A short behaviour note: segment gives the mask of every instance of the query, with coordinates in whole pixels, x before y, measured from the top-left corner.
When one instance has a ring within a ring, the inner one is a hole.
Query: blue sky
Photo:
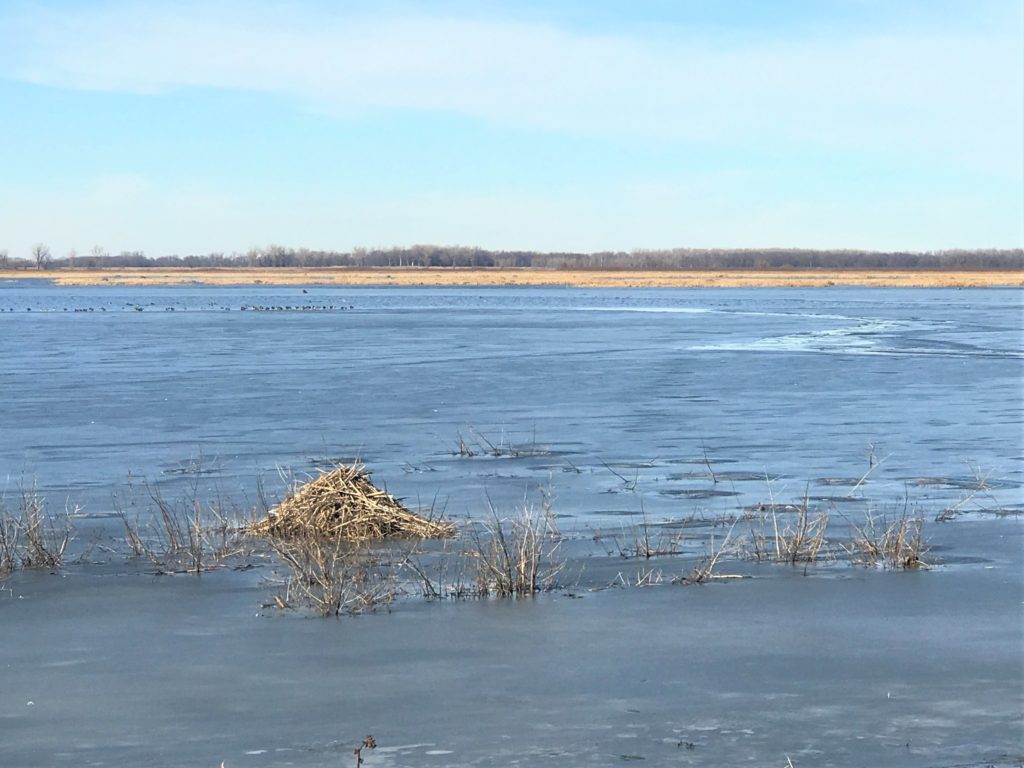
[[[963,247],[1020,247],[1024,238],[1024,37],[1021,0],[943,2],[692,0],[461,2],[24,2],[0,0],[0,248],[22,257],[40,240],[61,256],[70,249],[145,250],[149,255],[240,250],[271,243],[329,249],[435,243],[473,245],[498,249],[586,250],[664,247],[836,247],[922,250]]]

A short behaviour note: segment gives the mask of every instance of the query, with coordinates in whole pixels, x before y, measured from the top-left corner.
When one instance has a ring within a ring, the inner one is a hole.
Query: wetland
[[[57,286],[32,279],[0,282],[0,490],[13,510],[27,487],[72,534],[61,567],[18,568],[0,577],[0,765],[354,766],[353,750],[371,733],[377,746],[361,754],[365,766],[604,765],[643,760],[645,765],[1021,766],[1024,693],[1022,610],[1022,303],[1019,289],[870,288],[749,288],[378,287],[334,285]],[[249,513],[284,496],[290,480],[358,461],[409,507],[441,514],[460,531],[454,540],[423,544],[417,562],[433,575],[450,551],[463,562],[495,523],[538,508],[557,539],[558,575],[532,598],[426,599],[414,573],[377,611],[328,619],[273,604],[278,558],[257,548],[197,575],[133,555],[121,517],[126,508],[144,537],[161,528],[157,498]],[[869,521],[922,520],[926,568],[887,567],[850,554],[849,544]],[[820,556],[789,564],[756,554],[771,512],[790,530],[802,512],[829,517]],[[693,583],[689,576],[719,552],[715,573],[737,577]]]

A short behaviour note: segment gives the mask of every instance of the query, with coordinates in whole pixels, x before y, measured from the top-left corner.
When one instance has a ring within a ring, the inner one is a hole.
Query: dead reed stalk
[[[695,584],[703,584],[715,580],[740,578],[731,574],[718,574],[715,569],[723,556],[734,551],[735,547],[732,543],[732,534],[738,520],[734,520],[718,547],[712,535],[708,553],[687,575],[673,579],[674,583]]]
[[[71,535],[70,514],[65,515],[65,524],[59,526],[55,519],[46,514],[45,501],[34,484],[21,489],[19,509],[17,514],[11,514],[0,498],[0,573],[9,573],[18,568],[38,568],[49,569],[62,567]]]
[[[550,449],[537,443],[535,430],[532,438],[532,442],[528,444],[516,444],[512,442],[511,435],[506,436],[503,428],[497,443],[469,425],[468,429],[472,442],[467,441],[461,431],[457,432],[455,442],[456,446],[455,455],[465,458],[470,458],[480,455],[496,458],[523,458],[545,456],[550,455]]]
[[[397,579],[398,568],[392,563],[384,563],[381,553],[370,550],[365,544],[347,542],[339,538],[326,538],[308,530],[300,534],[283,538],[269,538],[270,547],[289,571],[284,583],[284,593],[274,600],[280,608],[310,608],[323,617],[345,614],[355,615],[391,605],[398,592]]]
[[[22,530],[17,517],[11,514],[0,498],[0,574],[7,574],[14,570],[20,565],[21,559],[20,554],[22,546],[21,542]]]
[[[632,543],[623,545],[617,537],[613,537],[618,549],[619,556],[625,558],[635,557],[647,560],[664,556],[675,556],[681,554],[685,533],[681,531],[668,532],[651,522],[641,498],[641,519],[639,525],[630,528]],[[683,525],[694,520],[692,515],[688,521],[684,521]]]
[[[221,566],[224,561],[245,551],[239,533],[247,522],[238,510],[229,513],[229,506],[218,496],[210,500],[204,499],[197,484],[193,483],[188,496],[170,502],[158,487],[146,484],[147,498],[142,509],[130,484],[127,499],[115,497],[114,506],[124,530],[124,538],[131,556],[147,558],[161,572],[185,572],[198,573]],[[144,512],[149,522],[141,523]],[[130,519],[129,510],[134,513]]]
[[[947,522],[966,512],[968,505],[973,504],[980,507],[984,506],[974,501],[979,494],[991,501],[996,509],[1000,509],[1001,505],[999,501],[991,492],[992,471],[983,472],[980,466],[968,461],[967,465],[973,477],[973,482],[967,484],[965,491],[959,500],[943,509],[935,518],[935,522]]]
[[[793,564],[803,562],[807,563],[816,562],[826,541],[825,536],[830,515],[825,511],[814,513],[810,510],[807,496],[797,508],[795,515],[776,536],[776,549],[781,553],[779,560]]]
[[[781,511],[776,502],[771,482],[766,473],[766,480],[769,496],[769,504],[758,505],[758,527],[751,526],[751,543],[754,558],[758,560],[771,560],[793,564],[800,562],[809,563],[817,561],[827,542],[826,535],[829,519],[828,511],[815,512],[811,509],[809,496],[806,491],[800,504],[786,505],[787,520],[780,521]]]
[[[463,599],[480,596],[467,566],[469,559],[464,551],[450,552],[446,542],[444,548],[439,553],[428,553],[425,557],[418,555],[409,557],[406,565],[414,577],[414,581],[423,597],[428,600]]]
[[[525,597],[552,588],[555,578],[564,564],[556,558],[561,541],[553,531],[550,509],[537,510],[533,505],[524,503],[516,516],[502,521],[494,508],[490,506],[492,520],[484,526],[484,534],[476,536],[475,545],[476,572],[475,577],[478,593],[482,596],[491,595]]]
[[[362,753],[364,749],[369,750],[376,749],[377,743],[372,735],[368,735],[353,752],[356,757],[356,768],[358,768],[364,764]]]
[[[853,558],[866,565],[883,565],[889,568],[906,570],[930,567],[923,559],[929,548],[923,537],[924,519],[921,515],[910,516],[905,512],[892,519],[882,516],[876,516],[869,510],[863,524],[858,526],[851,523],[852,540],[848,550]]]

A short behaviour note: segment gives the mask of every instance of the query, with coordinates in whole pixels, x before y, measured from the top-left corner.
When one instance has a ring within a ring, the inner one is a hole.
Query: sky
[[[432,2],[293,0],[116,1],[0,0],[0,249],[23,258],[42,241],[55,253],[142,250],[151,255],[241,251],[270,244],[336,250],[432,243],[506,250],[583,251],[686,247],[780,247],[915,250],[1024,246],[1024,0],[439,0]]]

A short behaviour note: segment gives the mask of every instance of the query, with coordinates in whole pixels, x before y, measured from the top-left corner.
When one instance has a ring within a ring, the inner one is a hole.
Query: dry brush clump
[[[387,554],[373,549],[365,543],[348,542],[338,538],[327,538],[308,530],[293,536],[270,538],[269,543],[277,557],[288,569],[281,593],[274,598],[278,608],[308,608],[323,616],[353,615],[375,610],[390,605],[398,594],[399,588],[397,577],[399,566],[387,559]]]
[[[830,517],[827,510],[812,511],[806,493],[801,503],[777,506],[772,495],[770,504],[759,505],[750,532],[750,550],[754,559],[791,563],[813,563],[826,554],[831,557],[844,553],[854,562],[872,566],[879,565],[896,569],[928,568],[924,558],[929,548],[924,536],[924,515],[910,514],[906,508],[897,515],[878,515],[869,506],[862,523],[858,524],[842,514],[848,528],[848,538],[831,547],[826,535]]]
[[[133,484],[129,483],[127,495],[114,498],[114,507],[123,525],[125,542],[131,556],[148,559],[156,568],[158,573],[186,572],[197,573],[220,567],[229,559],[244,554],[247,550],[239,534],[248,522],[247,516],[217,495],[212,498],[204,498],[195,482],[186,495],[173,501],[167,499],[158,487],[145,484],[145,498],[137,497]]]
[[[806,492],[801,502],[780,506],[776,502],[770,479],[766,476],[770,503],[758,505],[750,529],[750,550],[755,559],[791,563],[812,563],[817,561],[827,544],[826,534],[829,521],[828,510],[813,510]]]
[[[62,522],[46,514],[45,501],[34,484],[21,489],[18,512],[11,512],[0,498],[0,574],[9,573],[19,568],[32,568],[53,569],[63,566],[66,549],[71,540],[72,530],[70,523],[70,513],[66,513]]]
[[[777,526],[773,532],[776,559],[793,564],[800,562],[812,563],[817,561],[826,543],[825,535],[828,527],[829,515],[827,511],[812,511],[806,498],[797,507],[795,514],[788,519],[780,531]]]
[[[531,596],[552,588],[556,577],[563,565],[557,556],[560,540],[548,504],[540,508],[524,503],[516,515],[510,518],[502,519],[494,508],[490,507],[491,519],[474,538],[475,548],[471,554],[476,562],[475,581],[477,593],[482,596],[517,597]]]
[[[888,568],[909,570],[930,567],[923,559],[930,549],[924,537],[924,516],[904,512],[892,518],[885,515],[878,516],[869,510],[862,525],[851,524],[852,540],[846,548],[854,560],[870,566],[881,565]]]

